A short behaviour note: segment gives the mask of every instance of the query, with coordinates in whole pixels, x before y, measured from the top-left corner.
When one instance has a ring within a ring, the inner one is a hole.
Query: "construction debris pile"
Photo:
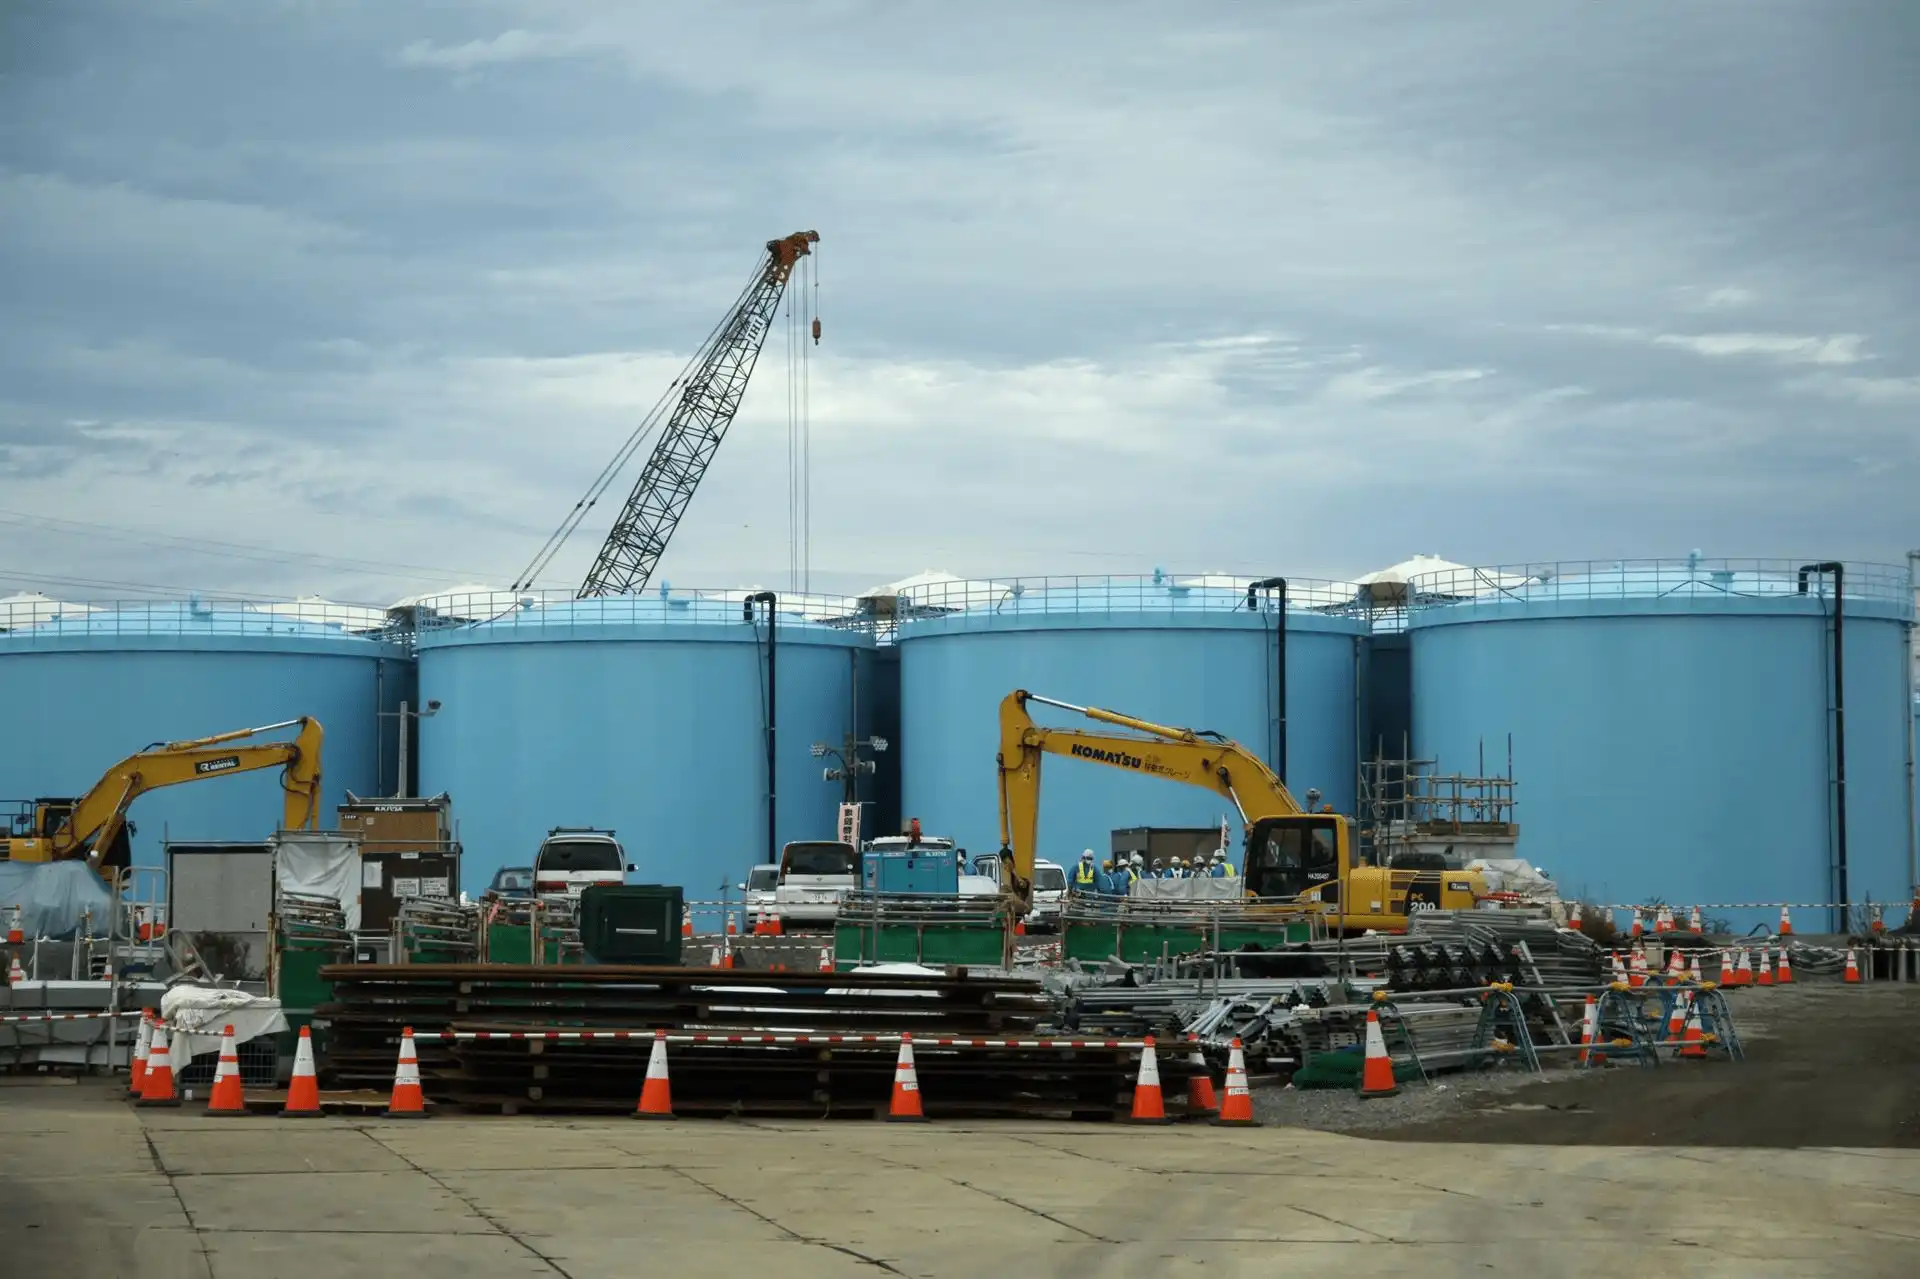
[[[1544,913],[1507,911],[1415,916],[1407,935],[1316,941],[1272,949],[1195,954],[1155,966],[1112,963],[1091,972],[1070,965],[1047,979],[1069,1032],[1197,1038],[1210,1058],[1221,1063],[1235,1039],[1243,1044],[1251,1070],[1289,1075],[1319,1055],[1356,1050],[1372,994],[1393,991],[1397,1023],[1406,1033],[1406,1055],[1453,1068],[1477,1064],[1492,1041],[1480,997],[1491,982],[1515,983],[1533,1042],[1566,1046],[1577,1031],[1577,1012],[1570,1018],[1553,993],[1594,988],[1606,979],[1604,953],[1582,934],[1555,926]]]
[[[414,1031],[422,1086],[430,1101],[476,1109],[633,1110],[655,1030],[667,1030],[672,1046],[675,1106],[679,1113],[821,1116],[886,1114],[902,1032],[911,1035],[928,1114],[1013,1114],[1111,1118],[1127,1114],[1139,1066],[1139,1041],[1049,1039],[1037,1033],[1051,1006],[1037,982],[967,972],[755,973],[675,968],[409,964],[392,966],[344,965],[326,970],[336,995],[315,1020],[326,1023],[322,1076],[332,1088],[380,1088],[391,1079],[403,1027]],[[1183,1054],[1167,1054],[1159,1066],[1171,1095],[1178,1096],[1190,1066]]]

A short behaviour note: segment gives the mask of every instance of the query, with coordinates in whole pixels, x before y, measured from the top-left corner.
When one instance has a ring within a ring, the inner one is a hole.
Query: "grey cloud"
[[[816,225],[827,339],[814,366],[816,549],[853,579],[937,563],[967,571],[1236,567],[1357,572],[1422,548],[1459,558],[1808,547],[1888,557],[1908,543],[1920,361],[1910,230],[1914,23],[1894,6],[1603,5],[1114,7],[1100,24],[1065,6],[917,10],[885,4],[737,5],[722,20],[683,7],[556,0],[447,7],[226,4],[13,18],[0,94],[1,470],[21,502],[46,501],[98,466],[154,521],[300,509],[339,553],[515,572],[737,289],[763,239]],[[775,576],[784,559],[785,444],[778,339],[666,566],[671,578]],[[872,545],[872,495],[932,489],[952,501],[953,519]],[[186,555],[177,568],[268,587],[270,574]],[[74,421],[134,424],[167,437],[78,432]],[[396,583],[341,573],[327,587],[377,592]]]

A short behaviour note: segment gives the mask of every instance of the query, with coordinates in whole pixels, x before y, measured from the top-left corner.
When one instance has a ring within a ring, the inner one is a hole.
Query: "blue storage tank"
[[[325,728],[322,826],[332,825],[332,811],[349,789],[364,796],[384,793],[395,752],[381,740],[393,728],[376,714],[404,696],[412,665],[403,647],[349,628],[366,624],[369,610],[297,605],[211,604],[189,601],[0,608],[0,705],[5,705],[10,729],[0,737],[0,799],[78,796],[120,759],[156,742],[204,736],[311,715]],[[202,841],[257,841],[272,833],[284,812],[278,769],[158,789],[139,798],[130,810],[134,864],[158,865],[163,837]]]
[[[422,793],[450,792],[464,848],[466,882],[483,885],[500,866],[529,864],[545,832],[557,825],[615,829],[641,882],[680,885],[690,900],[714,900],[723,881],[730,887],[767,854],[764,710],[766,626],[746,623],[738,591],[725,598],[664,590],[650,596],[545,601],[534,596],[479,624],[422,629],[417,638],[420,698],[437,711],[420,723]],[[819,621],[822,609],[782,613],[777,626],[777,817],[779,842],[833,838],[842,784],[823,780],[825,761],[809,754],[813,743],[840,744],[858,712],[855,699],[874,645],[868,631]]]
[[[900,628],[902,817],[918,817],[927,833],[953,837],[972,853],[999,848],[997,777],[998,708],[1003,696],[1017,688],[1076,704],[1100,707],[1171,726],[1218,731],[1273,762],[1277,616],[1268,597],[1250,612],[1245,584],[1217,578],[1184,581],[1157,573],[1151,576],[956,582],[916,591]],[[1355,669],[1368,624],[1350,611],[1352,589],[1301,580],[1290,582],[1287,622],[1287,782],[1302,802],[1311,787],[1342,812],[1352,812],[1356,792],[1358,695]],[[1087,846],[1104,858],[1115,829],[1144,826],[1194,827],[1239,820],[1228,803],[1209,793],[1052,756],[1044,766],[1038,855],[1070,865]],[[1035,719],[1068,727],[1101,728],[1076,716],[1035,706]]]
[[[1522,855],[1549,872],[1565,892],[1608,904],[1838,901],[1831,700],[1834,596],[1831,578],[1801,575],[1793,562],[1707,561],[1696,553],[1685,560],[1539,565],[1466,570],[1416,579],[1407,623],[1412,637],[1415,749],[1445,772],[1475,772],[1481,752],[1504,765],[1511,736]],[[1844,571],[1848,896],[1854,903],[1905,901],[1909,888],[1907,747],[1907,643],[1914,608],[1904,568],[1849,564]],[[1709,910],[1741,927],[1777,921],[1777,911]],[[1838,912],[1811,911],[1798,922],[1803,931],[1835,926]]]

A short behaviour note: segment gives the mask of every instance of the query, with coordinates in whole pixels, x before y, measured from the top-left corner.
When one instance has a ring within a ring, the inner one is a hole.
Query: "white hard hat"
[[[1095,854],[1091,848],[1083,849],[1081,856],[1082,860],[1089,860],[1093,858]]]

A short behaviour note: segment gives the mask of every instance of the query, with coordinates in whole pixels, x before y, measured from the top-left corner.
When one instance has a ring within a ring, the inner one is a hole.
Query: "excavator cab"
[[[1248,833],[1243,868],[1246,892],[1255,897],[1295,899],[1312,892],[1327,905],[1337,904],[1343,872],[1349,865],[1350,832],[1348,819],[1333,813],[1314,813],[1263,818],[1255,822]]]
[[[30,801],[15,801],[7,805],[4,819],[8,828],[0,838],[0,859],[33,862],[48,860],[47,842],[71,817],[80,801],[74,798],[41,797]],[[131,835],[137,831],[132,822],[122,822],[116,827],[111,843],[102,856],[100,864],[107,868],[123,868],[131,864]]]

